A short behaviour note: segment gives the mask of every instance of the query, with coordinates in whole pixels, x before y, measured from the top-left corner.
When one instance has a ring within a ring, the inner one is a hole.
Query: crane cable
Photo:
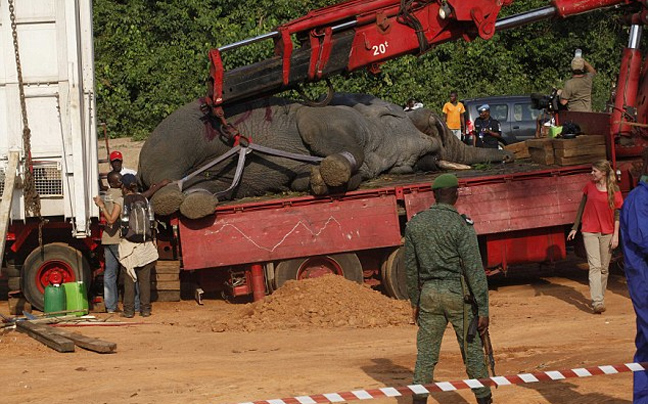
[[[35,185],[35,180],[33,174],[33,165],[31,153],[31,131],[29,127],[27,114],[26,101],[19,49],[16,19],[14,5],[14,0],[8,0],[11,24],[13,43],[15,58],[21,110],[23,126],[23,135],[22,135],[25,157],[25,162],[26,168],[22,185],[26,211],[37,217],[41,217],[41,211],[40,198]]]

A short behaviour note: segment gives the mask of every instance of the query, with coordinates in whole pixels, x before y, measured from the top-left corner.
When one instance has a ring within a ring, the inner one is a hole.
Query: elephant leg
[[[321,176],[327,186],[334,187],[338,187],[346,184],[354,173],[357,172],[357,166],[354,157],[349,153],[343,152],[327,156],[320,164],[320,170]]]
[[[305,172],[297,175],[291,183],[290,188],[292,191],[301,192],[305,192],[309,190],[310,181],[310,172]]]
[[[175,212],[179,209],[185,198],[184,194],[180,190],[176,184],[171,183],[155,192],[151,198],[151,202],[155,213],[164,216],[169,215]]]
[[[315,166],[311,168],[310,181],[310,186],[311,192],[315,195],[324,195],[328,193],[329,189],[322,177],[319,166]]]
[[[360,185],[362,181],[362,175],[359,173],[355,173],[349,180],[346,186],[345,192],[346,191],[351,191],[357,189]]]
[[[190,219],[196,219],[210,215],[214,213],[214,210],[219,200],[209,191],[202,189],[195,189],[188,193],[187,193],[184,200],[180,206],[180,210],[181,214]]]
[[[328,187],[337,187],[346,184],[364,162],[364,156],[363,141],[369,136],[370,130],[365,118],[352,108],[344,107],[321,107],[317,108],[303,108],[298,111],[296,117],[297,128],[302,139],[313,155],[326,156],[320,165],[320,169],[318,174]],[[319,177],[314,183],[318,185]]]

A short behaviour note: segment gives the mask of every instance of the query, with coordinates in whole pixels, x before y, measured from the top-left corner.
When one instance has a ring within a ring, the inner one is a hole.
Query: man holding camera
[[[581,53],[578,50],[575,57],[571,60],[572,78],[566,81],[563,89],[560,95],[560,103],[566,106],[569,111],[592,112],[591,104],[592,98],[591,96],[592,90],[593,79],[596,74],[596,70],[583,58]]]

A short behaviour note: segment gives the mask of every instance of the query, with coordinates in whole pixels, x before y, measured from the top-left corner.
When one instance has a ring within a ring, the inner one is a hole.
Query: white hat
[[[571,68],[573,71],[578,70],[583,70],[585,65],[584,64],[584,59],[580,57],[576,57],[572,59],[571,64]]]

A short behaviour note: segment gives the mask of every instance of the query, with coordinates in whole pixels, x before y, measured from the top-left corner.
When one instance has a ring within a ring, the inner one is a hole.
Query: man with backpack
[[[131,174],[127,174],[122,177],[122,189],[124,197],[121,219],[122,238],[119,245],[119,252],[120,262],[126,270],[124,285],[123,317],[132,318],[135,313],[134,299],[136,283],[139,287],[140,297],[140,316],[145,317],[151,316],[151,272],[155,267],[158,256],[157,248],[154,241],[155,232],[153,211],[148,200],[142,195],[137,192],[138,187],[136,177]]]

